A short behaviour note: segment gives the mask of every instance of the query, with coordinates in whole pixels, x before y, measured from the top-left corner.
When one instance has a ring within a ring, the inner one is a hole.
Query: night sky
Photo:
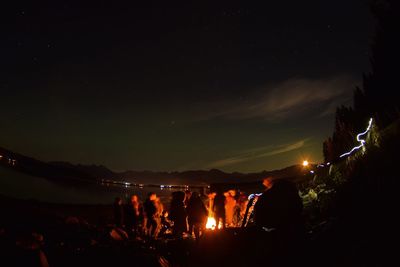
[[[281,168],[298,163],[305,157],[313,162],[322,161],[322,142],[332,133],[335,107],[341,104],[351,104],[352,90],[361,83],[362,73],[369,70],[369,48],[373,34],[374,21],[369,11],[368,1],[357,0],[313,1],[282,1],[217,1],[177,4],[172,1],[130,1],[126,5],[114,1],[83,3],[79,1],[33,1],[16,4],[1,4],[0,77],[0,146],[44,161],[67,161],[85,164],[102,164],[114,170],[179,170],[216,168],[226,171],[251,172]]]

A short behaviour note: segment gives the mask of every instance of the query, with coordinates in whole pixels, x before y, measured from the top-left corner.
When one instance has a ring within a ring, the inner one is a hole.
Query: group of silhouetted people
[[[200,238],[200,234],[204,229],[207,221],[208,211],[198,192],[182,191],[177,191],[172,193],[169,211],[166,210],[160,200],[155,193],[151,192],[142,204],[137,195],[133,195],[128,203],[124,204],[121,198],[117,197],[114,202],[114,223],[117,229],[125,229],[129,235],[134,237],[143,236],[153,239],[164,234],[169,230],[173,237],[181,237],[185,234],[192,235],[193,231],[196,238]]]
[[[280,232],[284,238],[289,239],[301,232],[303,226],[302,217],[302,201],[294,183],[281,179],[275,180],[269,177],[262,180],[266,189],[262,194],[258,195],[256,201],[249,201],[246,195],[232,190],[225,192],[220,188],[206,197],[208,202],[206,207],[200,193],[188,191],[176,191],[171,194],[171,199],[168,212],[155,193],[149,193],[145,201],[141,203],[137,195],[133,195],[125,206],[120,198],[116,198],[114,205],[114,222],[117,227],[125,229],[129,236],[145,236],[152,239],[162,236],[168,232],[175,238],[180,238],[185,235],[194,236],[198,240],[206,228],[207,218],[211,216],[215,218],[216,223],[215,228],[220,229],[227,227],[237,227],[245,225],[245,216],[249,214],[249,207],[253,206],[251,212],[253,226],[270,231],[276,230]]]
[[[234,190],[229,190],[225,192],[220,188],[216,188],[215,192],[209,194],[210,202],[209,208],[211,216],[215,218],[217,226],[217,229],[221,228],[230,227],[239,227],[243,219],[246,208],[248,202],[247,195],[242,192],[237,192]]]
[[[120,197],[115,198],[113,209],[114,213],[114,221],[116,228],[125,229],[129,236],[137,237],[138,236],[142,236],[155,237],[157,234],[162,221],[161,216],[165,215],[163,205],[155,193],[151,192],[143,203],[141,203],[139,197],[136,195],[132,195],[128,202],[125,205]]]

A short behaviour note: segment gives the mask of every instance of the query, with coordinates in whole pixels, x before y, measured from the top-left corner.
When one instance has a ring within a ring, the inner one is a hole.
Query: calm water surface
[[[157,187],[128,187],[117,185],[107,185],[84,183],[78,183],[73,185],[57,183],[44,178],[36,177],[20,173],[10,169],[0,166],[0,194],[3,195],[21,199],[33,199],[46,202],[55,203],[93,204],[111,204],[116,197],[121,197],[127,200],[131,194],[137,194],[143,202],[149,192],[154,192],[160,197],[162,202],[166,205],[169,203],[172,191],[177,191],[180,189],[161,189]]]

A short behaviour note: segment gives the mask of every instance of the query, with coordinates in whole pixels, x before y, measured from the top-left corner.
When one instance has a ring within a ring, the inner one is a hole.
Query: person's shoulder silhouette
[[[303,207],[302,202],[295,184],[293,182],[283,179],[273,180],[269,178],[267,189],[259,198],[255,206],[255,222],[257,226],[272,228],[284,228],[291,224],[295,223],[300,219]],[[266,183],[264,180],[264,186]]]

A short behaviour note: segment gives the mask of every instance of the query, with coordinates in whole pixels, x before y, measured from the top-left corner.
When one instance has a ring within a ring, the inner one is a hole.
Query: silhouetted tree
[[[363,74],[363,81],[362,88],[356,87],[353,97],[354,108],[342,106],[337,108],[335,118],[335,128],[332,136],[323,143],[323,150],[325,161],[331,161],[339,157],[341,153],[345,152],[355,144],[355,135],[364,129],[369,117],[373,117],[378,128],[382,129],[389,125],[394,121],[400,119],[400,102],[397,97],[396,87],[398,80],[397,66],[400,62],[400,42],[397,25],[400,25],[400,17],[398,13],[400,4],[398,0],[375,0],[371,2],[371,10],[377,21],[375,35],[371,47],[371,72],[367,74]]]
[[[333,161],[334,158],[333,157],[334,154],[333,149],[333,142],[331,137],[328,138],[328,139],[323,142],[323,152],[324,158],[326,162],[330,162]]]
[[[399,102],[396,96],[397,94],[395,87],[398,83],[398,74],[397,67],[400,62],[400,41],[398,37],[398,26],[400,22],[399,11],[399,1],[393,0],[380,1],[376,0],[371,3],[371,10],[377,21],[375,37],[371,47],[372,56],[371,59],[371,65],[372,69],[371,73],[365,76],[363,85],[367,103],[371,112],[380,128],[384,128],[399,117]]]
[[[326,161],[331,161],[337,158],[345,151],[354,146],[355,142],[354,137],[355,131],[354,127],[355,117],[355,112],[351,107],[341,106],[336,109],[335,120],[335,126],[334,131],[332,137],[330,137],[324,142],[323,149],[324,156]]]

